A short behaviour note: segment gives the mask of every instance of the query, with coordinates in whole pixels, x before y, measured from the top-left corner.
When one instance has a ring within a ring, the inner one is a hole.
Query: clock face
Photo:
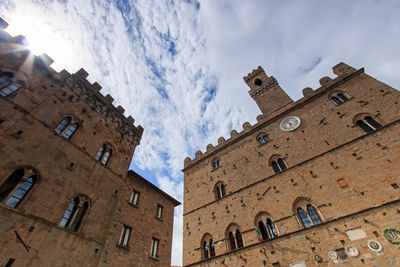
[[[280,128],[284,131],[292,131],[299,127],[300,123],[300,119],[296,116],[290,116],[282,120],[280,124]]]

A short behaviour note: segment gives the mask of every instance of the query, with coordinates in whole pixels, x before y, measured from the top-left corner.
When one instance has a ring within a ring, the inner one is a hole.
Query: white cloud
[[[229,132],[233,129],[242,130],[242,122],[249,121],[254,123],[260,111],[247,93],[248,89],[241,78],[259,65],[263,66],[267,73],[276,77],[283,88],[295,99],[301,98],[301,89],[309,86],[317,89],[319,79],[324,76],[334,77],[330,68],[342,61],[359,68],[365,66],[366,72],[395,87],[400,88],[397,71],[400,66],[398,51],[400,44],[400,5],[397,0],[387,1],[360,0],[354,1],[278,1],[250,0],[245,3],[239,0],[201,1],[198,10],[195,1],[87,1],[52,1],[6,0],[0,7],[0,14],[21,33],[39,35],[48,42],[41,44],[56,63],[57,68],[64,67],[73,73],[82,66],[89,72],[91,81],[97,80],[103,87],[102,93],[112,93],[117,105],[121,104],[145,130],[141,144],[135,152],[134,161],[140,168],[150,170],[158,177],[157,184],[181,201],[183,195],[181,170],[185,156],[194,156],[194,152],[199,149],[203,151],[208,143],[216,144],[219,136],[229,137]],[[174,251],[181,251],[182,239],[182,207],[176,210],[174,232]],[[181,264],[181,255],[174,253],[172,263],[177,265]],[[56,43],[50,43],[46,35]],[[177,53],[171,54],[171,49]]]

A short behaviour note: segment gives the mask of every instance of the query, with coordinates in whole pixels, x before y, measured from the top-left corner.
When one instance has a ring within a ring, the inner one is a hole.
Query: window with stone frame
[[[120,247],[129,248],[129,241],[131,233],[132,228],[126,225],[123,225],[123,226],[120,237],[118,244]]]
[[[267,134],[263,133],[259,134],[257,137],[257,141],[260,146],[265,144],[269,142],[269,138]]]
[[[2,72],[4,73],[0,73],[0,95],[4,97],[6,97],[10,95],[22,87],[22,84],[19,82],[14,80],[13,77],[14,76],[13,73],[7,72]]]
[[[215,256],[215,249],[213,240],[212,236],[208,233],[207,233],[203,235],[203,236],[200,243],[201,245],[201,259],[207,259]]]
[[[271,166],[274,172],[274,173],[278,173],[283,171],[287,169],[287,165],[285,161],[282,157],[278,155],[275,155],[271,157],[269,163],[270,161],[270,166]]]
[[[157,218],[162,219],[163,213],[163,206],[159,204],[157,204],[157,208],[156,215]]]
[[[220,159],[218,158],[216,158],[212,160],[212,168],[213,170],[217,169],[221,167]]]
[[[226,187],[224,183],[222,182],[218,182],[215,187],[214,189],[216,200],[220,199],[226,196]]]
[[[293,209],[299,219],[299,220],[301,224],[304,228],[308,228],[318,224],[322,223],[322,218],[320,212],[316,209],[314,205],[312,205],[308,199],[304,198],[298,198],[295,202]]]
[[[130,202],[132,204],[137,206],[138,204],[138,202],[140,194],[138,191],[134,190],[133,189],[130,199],[129,203]]]
[[[113,154],[113,149],[111,145],[107,143],[104,143],[99,149],[97,154],[96,155],[95,159],[96,161],[100,161],[102,165],[107,165],[110,159]]]
[[[159,239],[157,239],[153,237],[152,240],[150,255],[150,256],[155,258],[159,258],[158,254],[159,244]]]
[[[77,197],[76,197],[72,200],[59,224],[59,226],[63,227],[72,231],[78,231],[82,223],[84,217],[89,207],[89,201],[87,197],[82,195]]]
[[[332,102],[336,105],[340,105],[346,102],[350,99],[350,96],[343,92],[339,91],[335,91],[330,94],[330,98]]]
[[[62,121],[58,123],[58,124],[55,128],[55,134],[58,135],[62,136],[66,139],[71,139],[74,134],[78,129],[80,126],[79,122],[75,121],[72,116],[67,115],[67,116],[64,117]]]
[[[229,225],[226,231],[226,239],[228,242],[228,246],[229,250],[234,250],[238,248],[240,248],[244,246],[240,228],[237,224],[233,223]]]
[[[361,116],[359,116],[356,120],[356,125],[360,128],[367,133],[371,133],[382,127],[382,124],[375,119],[372,115],[365,114]]]
[[[6,205],[12,208],[17,208],[26,197],[33,187],[37,181],[37,174],[33,169],[29,168],[20,168],[13,172],[0,186],[0,201]]]
[[[265,241],[274,238],[278,236],[278,232],[274,223],[270,215],[266,212],[261,212],[256,216],[255,221],[255,223],[258,227],[259,234],[260,234],[259,238]]]

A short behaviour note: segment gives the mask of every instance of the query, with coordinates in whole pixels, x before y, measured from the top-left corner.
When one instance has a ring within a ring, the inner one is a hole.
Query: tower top
[[[253,71],[243,78],[246,83],[250,88],[249,93],[250,95],[256,102],[263,114],[266,115],[273,112],[278,109],[294,101],[285,93],[285,92],[279,85],[276,79],[272,76],[268,77],[262,67],[258,65],[258,68],[253,70]]]

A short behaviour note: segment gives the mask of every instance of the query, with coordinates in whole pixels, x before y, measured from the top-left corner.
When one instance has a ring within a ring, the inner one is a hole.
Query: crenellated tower
[[[279,109],[284,106],[293,102],[293,101],[279,85],[277,81],[273,76],[269,77],[266,74],[263,68],[260,65],[258,68],[253,70],[253,71],[243,78],[246,83],[250,88],[249,93],[252,98],[253,98],[264,115],[267,115]]]

